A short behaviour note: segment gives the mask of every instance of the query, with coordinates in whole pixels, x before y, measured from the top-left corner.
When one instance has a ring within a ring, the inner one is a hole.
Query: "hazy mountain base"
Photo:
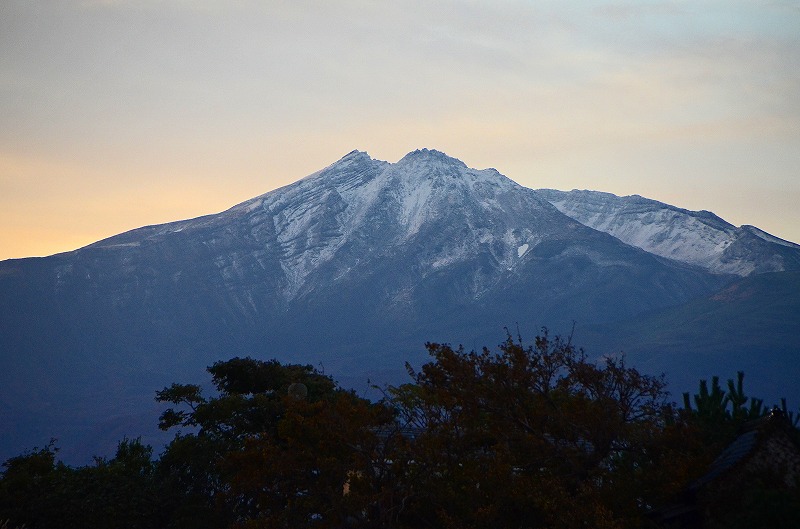
[[[695,390],[698,379],[717,375],[731,378],[738,369],[747,372],[749,390],[766,399],[768,406],[787,396],[791,408],[800,401],[796,380],[800,379],[797,357],[800,346],[800,317],[786,318],[786,314],[800,315],[800,272],[760,275],[740,280],[711,296],[620,323],[586,326],[577,321],[572,342],[585,348],[590,357],[625,352],[629,364],[651,374],[666,373],[674,399],[679,402],[681,392]],[[41,370],[29,368],[29,372],[2,370],[2,382],[10,391],[4,394],[23,397],[3,403],[3,424],[17,424],[4,435],[4,458],[36,445],[42,446],[52,437],[58,437],[65,462],[87,462],[91,455],[112,453],[120,437],[141,435],[158,450],[171,436],[155,430],[160,407],[153,401],[154,392],[172,382],[178,369],[146,370],[131,364],[122,372],[105,358],[92,363],[62,358],[60,367],[55,367],[56,358],[49,359],[51,380],[36,378]],[[502,321],[492,326],[460,311],[463,327],[449,334],[434,332],[430,323],[415,334],[366,320],[363,326],[345,326],[333,316],[328,327],[306,321],[308,333],[286,329],[269,337],[269,354],[261,355],[255,347],[250,350],[255,356],[310,363],[334,375],[346,387],[353,387],[366,396],[369,379],[374,383],[397,383],[407,381],[402,358],[417,366],[426,359],[424,341],[463,343],[468,349],[503,341]],[[207,348],[195,350],[193,366],[183,365],[180,371],[184,380],[203,380],[204,366],[226,356],[221,350],[234,351],[232,343],[215,351]],[[533,337],[540,327],[528,319],[508,317],[509,331]],[[550,327],[553,331],[568,335],[572,323],[563,319]],[[70,370],[72,385],[66,388],[53,371]],[[37,388],[21,386],[25,379],[41,381]],[[16,418],[23,414],[34,414],[28,422]],[[90,388],[83,392],[71,388]]]
[[[692,389],[698,379],[709,379],[713,376],[731,377],[739,369],[747,374],[748,386],[753,393],[762,396],[767,404],[778,403],[781,397],[786,397],[792,406],[800,404],[800,305],[800,272],[780,272],[750,276],[736,281],[710,296],[705,296],[687,303],[642,315],[631,320],[607,325],[578,326],[575,339],[592,351],[623,351],[630,363],[646,373],[666,373],[673,394]]]

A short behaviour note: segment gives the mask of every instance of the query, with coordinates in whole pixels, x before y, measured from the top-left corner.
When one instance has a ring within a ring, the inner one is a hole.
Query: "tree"
[[[155,464],[152,460],[152,449],[139,441],[126,439],[119,443],[115,457],[111,459],[95,458],[94,464],[76,468],[69,467],[55,460],[57,450],[52,443],[45,447],[11,459],[5,463],[5,471],[0,482],[0,520],[7,519],[16,525],[38,529],[101,527],[112,529],[153,529],[165,526],[170,514],[155,472]]]
[[[625,366],[623,358],[607,358],[600,365],[589,362],[582,351],[558,337],[550,339],[546,331],[530,347],[508,337],[495,354],[489,350],[467,352],[440,344],[426,344],[432,359],[418,372],[408,368],[414,383],[390,389],[399,417],[420,429],[419,439],[412,445],[414,500],[417,526],[490,527],[619,527],[640,518],[643,491],[628,486],[629,496],[619,497],[619,477],[636,477],[633,469],[646,463],[648,447],[654,443],[672,410],[666,402],[663,379],[645,376]]]
[[[24,454],[11,458],[3,463],[4,471],[0,480],[0,521],[8,521],[10,526],[43,527],[42,522],[46,522],[49,513],[52,509],[51,505],[53,476],[57,469],[55,440],[51,440],[49,444],[42,448],[36,448]]]
[[[800,517],[800,488],[795,477],[796,451],[800,443],[800,432],[797,428],[797,416],[787,410],[786,400],[781,398],[781,406],[765,407],[762,399],[747,396],[743,387],[744,372],[739,371],[735,383],[732,378],[727,381],[727,391],[720,385],[718,377],[712,377],[710,389],[707,380],[701,380],[698,392],[691,398],[684,392],[683,416],[690,429],[683,438],[684,452],[688,454],[696,471],[692,478],[696,479],[709,472],[713,461],[728,447],[737,446],[719,464],[731,466],[693,491],[692,498],[702,516],[705,527],[737,527],[760,528],[793,526]],[[760,455],[761,465],[747,466],[747,460],[754,455],[747,452],[761,445],[774,447],[777,441],[784,453],[773,453],[771,457]],[[754,437],[760,439],[752,444],[742,440]]]
[[[0,481],[0,524],[37,529],[91,527],[143,529],[155,528],[358,527],[403,528],[518,527],[568,529],[581,527],[614,528],[645,526],[645,514],[674,500],[678,492],[705,472],[716,454],[736,437],[738,427],[766,413],[761,401],[745,395],[742,372],[724,388],[716,378],[702,383],[693,400],[686,395],[682,411],[667,402],[664,379],[644,375],[626,365],[623,357],[609,357],[594,363],[568,341],[543,333],[530,346],[510,336],[495,350],[467,351],[444,344],[426,344],[432,358],[417,371],[408,365],[409,383],[386,388],[382,401],[370,402],[341,387],[314,367],[243,358],[216,363],[208,369],[215,391],[208,396],[195,384],[174,384],[157,393],[157,399],[171,404],[159,418],[161,428],[179,430],[158,461],[139,440],[122,440],[113,459],[95,458],[93,464],[73,469],[56,460],[55,442],[6,461]],[[771,473],[756,472],[748,482],[709,490],[702,496],[708,523],[723,527],[785,522],[796,518],[800,504],[799,492]],[[792,438],[797,443],[796,418],[788,414]]]
[[[162,466],[189,501],[186,518],[177,525],[200,526],[339,527],[346,519],[357,523],[381,498],[381,487],[362,486],[363,481],[374,478],[373,463],[381,446],[378,431],[393,420],[391,410],[379,403],[372,403],[338,387],[329,377],[319,373],[311,367],[235,358],[229,361],[216,363],[209,370],[219,395],[205,399],[199,386],[174,384],[158,393],[157,398],[181,407],[168,409],[161,415],[161,428],[181,427],[195,429],[193,433],[177,435],[162,458]],[[188,515],[200,512],[202,520]]]

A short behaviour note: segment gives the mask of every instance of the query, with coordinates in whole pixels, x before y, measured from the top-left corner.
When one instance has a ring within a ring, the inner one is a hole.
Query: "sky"
[[[800,244],[800,1],[640,1],[268,0],[1,0],[0,5],[0,259],[45,255],[72,250],[129,229],[217,212],[320,170],[356,148],[391,163],[417,148],[439,149],[477,169],[492,167],[528,188],[589,189],[624,195],[637,194],[688,209],[708,209],[735,225],[750,224]]]

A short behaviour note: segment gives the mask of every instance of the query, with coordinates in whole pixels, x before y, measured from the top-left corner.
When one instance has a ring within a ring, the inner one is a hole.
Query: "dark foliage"
[[[409,367],[410,383],[385,389],[381,402],[370,402],[338,387],[332,379],[308,366],[241,358],[216,363],[208,369],[216,391],[209,396],[196,384],[175,384],[156,393],[159,401],[170,404],[160,418],[160,428],[178,431],[158,460],[137,440],[123,440],[112,459],[96,458],[93,464],[73,469],[59,462],[54,442],[6,461],[0,481],[0,526],[36,528],[253,528],[257,527],[604,528],[645,527],[658,522],[652,513],[676,500],[706,471],[716,455],[747,426],[770,410],[743,392],[743,373],[723,387],[717,379],[702,383],[696,396],[685,395],[683,410],[668,402],[663,379],[643,375],[615,356],[594,364],[568,341],[542,334],[530,346],[510,337],[495,350],[468,351],[443,344],[426,344],[431,360],[417,371]],[[717,487],[701,496],[706,527],[763,527],[763,521],[780,524],[800,514],[799,492],[774,475],[762,472],[741,486]]]
[[[52,443],[45,447],[11,459],[4,464],[5,470],[0,485],[0,520],[6,519],[17,525],[32,528],[83,528],[90,527],[144,529],[164,527],[168,519],[166,515],[170,509],[159,478],[156,474],[156,466],[151,457],[153,451],[136,440],[123,440],[119,445],[115,457],[109,460],[97,458],[93,465],[71,468],[55,461],[57,450]]]

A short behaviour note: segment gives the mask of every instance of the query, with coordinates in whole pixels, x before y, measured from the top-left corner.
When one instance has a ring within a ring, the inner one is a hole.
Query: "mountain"
[[[743,276],[758,273],[800,270],[800,246],[773,236],[753,226],[736,227],[708,211],[689,211],[635,195],[620,197],[609,193],[582,190],[564,191],[543,189],[536,191],[540,196],[554,205],[563,213],[587,226],[610,234],[624,242],[660,256],[699,266],[713,273],[725,273]]]
[[[492,169],[476,170],[438,151],[422,149],[389,164],[355,150],[328,167],[290,185],[251,199],[219,214],[133,230],[64,254],[0,262],[0,422],[3,426],[0,459],[58,437],[65,460],[83,462],[92,454],[109,454],[123,436],[139,436],[157,446],[167,439],[154,430],[161,407],[153,401],[155,391],[173,382],[205,382],[205,367],[217,360],[245,355],[318,365],[342,383],[362,391],[372,382],[405,382],[404,362],[423,363],[425,341],[461,343],[470,349],[501,342],[507,328],[531,340],[544,325],[556,333],[569,333],[574,323],[594,343],[583,343],[590,355],[601,357],[613,343],[602,329],[634,338],[638,320],[715,295],[738,277],[657,254],[563,214],[542,192],[524,188]],[[753,254],[754,272],[766,267]]]

